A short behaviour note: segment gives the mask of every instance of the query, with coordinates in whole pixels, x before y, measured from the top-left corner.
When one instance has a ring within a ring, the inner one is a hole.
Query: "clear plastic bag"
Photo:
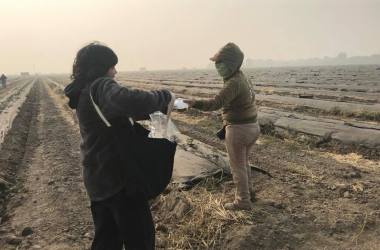
[[[180,133],[176,126],[175,125],[168,116],[159,111],[158,111],[151,114],[150,115],[150,122],[149,126],[151,131],[149,135],[150,138],[165,138],[173,142],[177,140],[178,136]]]

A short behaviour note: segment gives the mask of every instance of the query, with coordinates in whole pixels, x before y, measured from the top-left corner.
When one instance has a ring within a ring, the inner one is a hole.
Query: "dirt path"
[[[56,103],[49,93],[46,85],[39,81],[32,90],[33,101],[29,99],[27,105],[32,105],[32,114],[25,147],[25,153],[21,162],[14,167],[18,171],[16,186],[7,207],[7,213],[1,226],[1,235],[0,249],[85,249],[90,243],[90,235],[92,224],[89,211],[88,202],[82,182],[79,158],[79,131],[69,123],[70,115]]]

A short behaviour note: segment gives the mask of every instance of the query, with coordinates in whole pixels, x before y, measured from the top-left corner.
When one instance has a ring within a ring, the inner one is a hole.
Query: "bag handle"
[[[101,111],[97,104],[94,101],[92,96],[91,85],[90,90],[90,98],[93,105],[97,113],[101,119],[105,124],[107,127],[111,127],[112,126]]]
[[[90,87],[90,98],[93,105],[98,115],[105,124],[107,127],[111,127],[112,126],[110,122],[109,122],[101,111],[99,107],[95,102],[93,99],[92,92],[92,84]],[[132,118],[130,117],[128,118],[130,122],[132,125],[133,127],[134,123],[134,122]]]

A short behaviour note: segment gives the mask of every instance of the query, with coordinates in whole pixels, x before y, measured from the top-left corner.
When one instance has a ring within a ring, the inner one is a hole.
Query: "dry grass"
[[[305,177],[317,182],[321,180],[322,178],[322,177],[315,174],[314,171],[313,171],[304,164],[288,164],[287,166],[287,170],[292,173],[294,173]]]
[[[296,105],[292,107],[292,111],[313,115],[325,115],[329,116],[330,115],[339,117],[354,118],[358,118],[367,121],[380,121],[380,112],[370,111],[365,110],[353,111],[347,111],[343,110],[339,107],[335,106],[328,110],[324,110],[310,107],[308,107],[301,105]],[[278,108],[282,107],[271,105]]]
[[[171,249],[214,249],[220,247],[223,238],[223,234],[230,228],[237,225],[245,225],[253,223],[253,218],[251,212],[241,211],[229,211],[224,208],[223,203],[227,201],[226,196],[232,199],[232,190],[224,191],[218,183],[220,181],[210,178],[199,184],[190,191],[182,192],[175,190],[165,196],[161,197],[155,206],[159,209],[154,213],[158,216],[158,224],[168,225],[169,229],[169,233],[159,235],[160,240],[164,242],[164,247]],[[173,212],[175,207],[170,211],[166,210],[168,203],[172,203],[173,199],[180,200],[182,204],[185,203],[190,207],[179,219]]]
[[[328,111],[325,111],[326,114],[331,114],[336,116],[349,117],[354,117],[359,118],[364,120],[375,121],[380,121],[380,112],[369,111],[365,110],[357,111],[353,111],[347,112],[349,111],[344,111],[338,107],[334,107]]]
[[[360,113],[359,111],[358,117],[366,120],[376,121],[380,121],[380,112],[366,111],[361,111]]]

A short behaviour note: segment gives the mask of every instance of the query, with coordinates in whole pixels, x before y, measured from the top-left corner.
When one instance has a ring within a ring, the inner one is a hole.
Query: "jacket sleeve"
[[[136,120],[143,120],[148,119],[150,114],[156,111],[160,111],[166,114],[170,102],[172,97],[171,93],[167,90],[147,91],[129,88],[121,86],[112,79],[108,78],[104,78],[102,82],[95,88],[97,103],[107,119],[111,119],[120,116],[126,116],[131,117]]]
[[[239,86],[238,82],[232,81],[227,81],[226,85],[225,86],[214,98],[206,100],[196,100],[193,105],[194,108],[206,111],[210,111],[217,110],[221,108],[229,103],[236,98],[239,93]]]

